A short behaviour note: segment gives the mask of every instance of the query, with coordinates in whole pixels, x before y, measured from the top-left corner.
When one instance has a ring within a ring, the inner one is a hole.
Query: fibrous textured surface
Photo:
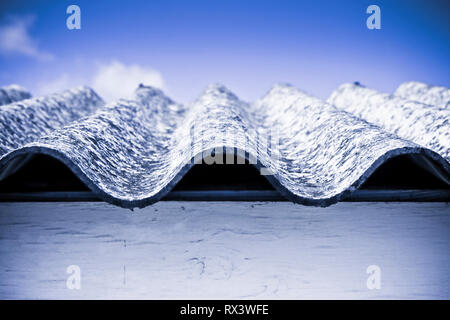
[[[450,91],[448,88],[440,86],[432,86],[424,83],[418,82],[407,82],[400,85],[396,91],[395,95],[406,99],[418,101],[427,104],[433,105],[444,108],[450,108]]]
[[[140,85],[133,100],[122,100],[102,106],[102,101],[91,89],[83,88],[47,97],[9,105],[0,109],[1,137],[0,170],[17,157],[33,153],[48,154],[62,161],[95,193],[106,201],[125,207],[142,207],[157,201],[170,191],[189,169],[200,159],[207,163],[221,154],[235,153],[248,160],[261,170],[276,189],[287,198],[297,203],[325,206],[334,203],[357,188],[387,159],[402,154],[419,154],[436,161],[448,175],[450,171],[449,162],[437,154],[448,155],[449,143],[438,141],[441,150],[433,145],[429,149],[419,145],[417,139],[410,139],[403,131],[395,130],[379,121],[365,121],[365,112],[347,112],[311,96],[289,85],[276,85],[261,99],[253,103],[244,102],[222,85],[210,85],[197,100],[185,106],[175,102],[163,94],[161,90]],[[398,120],[409,122],[407,114],[398,112],[394,103],[387,99],[386,103],[394,114],[399,113]],[[365,104],[366,94],[357,94],[348,96]],[[440,137],[443,130],[437,125],[434,129]],[[429,121],[427,112],[422,112],[423,121]],[[431,117],[438,122],[433,108]]]
[[[0,110],[0,125],[2,129],[0,131],[0,154],[3,154],[26,144],[26,143],[34,141],[44,134],[48,134],[61,127],[84,116],[92,114],[99,106],[103,105],[103,101],[92,89],[85,87],[81,87],[60,93],[38,98],[29,99],[3,106]]]
[[[332,93],[328,101],[339,108],[379,126],[389,132],[428,148],[438,153],[449,161],[450,159],[450,109],[445,109],[440,107],[402,98],[395,95],[380,93],[372,89],[367,88],[357,84],[344,84]]]
[[[0,106],[3,105],[26,99],[31,98],[31,94],[21,87],[16,85],[12,85],[8,86],[2,87],[0,89]]]

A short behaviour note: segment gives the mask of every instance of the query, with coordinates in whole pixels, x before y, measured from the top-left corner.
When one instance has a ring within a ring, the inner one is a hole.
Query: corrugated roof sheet
[[[157,201],[167,194],[199,158],[198,155],[208,156],[205,161],[220,153],[236,153],[252,161],[283,196],[297,203],[325,206],[336,202],[362,185],[373,172],[388,159],[403,154],[416,155],[437,163],[445,180],[450,174],[450,144],[449,140],[450,116],[447,108],[449,91],[428,87],[425,91],[411,90],[418,86],[409,84],[400,86],[395,95],[382,94],[359,85],[346,84],[335,90],[326,103],[289,85],[276,85],[260,99],[252,103],[244,102],[222,85],[210,85],[195,102],[185,106],[174,102],[160,90],[140,85],[133,100],[122,100],[107,104],[91,89],[84,87],[56,94],[9,104],[0,108],[0,177],[4,177],[18,169],[21,161],[16,160],[34,153],[48,154],[62,161],[97,195],[108,202],[125,207],[142,207]],[[410,100],[437,101],[437,91],[441,100],[432,105]]]
[[[23,88],[17,85],[9,85],[11,86],[7,86],[0,88],[0,106],[18,101],[26,99],[31,98],[31,94],[28,92]]]

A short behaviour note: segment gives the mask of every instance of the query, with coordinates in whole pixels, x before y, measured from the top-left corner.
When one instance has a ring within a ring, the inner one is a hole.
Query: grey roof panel
[[[26,99],[31,98],[31,94],[23,88],[17,85],[8,85],[10,86],[1,87],[0,90],[0,106],[19,101]]]
[[[50,96],[24,104],[17,104],[13,107],[28,117],[17,118],[17,112],[11,113],[0,109],[0,119],[11,128],[13,132],[1,131],[0,173],[17,158],[36,153],[48,154],[62,161],[98,196],[108,202],[124,207],[143,207],[163,198],[199,159],[210,160],[217,154],[237,153],[250,160],[283,196],[292,201],[308,205],[328,206],[353,193],[381,165],[388,159],[403,154],[419,155],[437,162],[445,176],[450,174],[450,165],[448,161],[448,140],[442,140],[441,149],[431,148],[420,137],[446,136],[445,130],[437,126],[424,133],[416,122],[434,120],[440,123],[442,115],[429,108],[415,110],[415,103],[404,112],[404,104],[397,106],[398,99],[347,85],[340,88],[330,101],[339,105],[341,100],[355,99],[356,103],[349,103],[349,112],[311,96],[291,86],[277,84],[263,97],[253,103],[244,102],[222,85],[211,85],[192,104],[182,105],[165,96],[161,90],[144,86],[138,87],[134,100],[122,100],[104,105],[94,92],[86,88],[76,92],[70,91],[61,96]],[[401,126],[404,120],[408,126],[417,125],[418,135],[407,136],[408,131]],[[12,145],[10,136],[22,132],[23,140]],[[386,119],[369,118],[371,112],[384,114]],[[29,118],[39,121],[25,122]],[[412,112],[414,118],[407,117]],[[355,106],[363,107],[360,111]]]

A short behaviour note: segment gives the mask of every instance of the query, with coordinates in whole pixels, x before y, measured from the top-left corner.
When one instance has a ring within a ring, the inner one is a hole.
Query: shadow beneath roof
[[[366,180],[360,188],[342,200],[346,201],[450,201],[450,192],[449,177],[434,161],[420,155],[400,155],[386,161]],[[246,160],[235,156],[231,164],[198,164],[193,167],[162,200],[227,201],[281,201],[286,200],[256,168]],[[15,172],[0,181],[0,201],[96,201],[100,200],[66,165],[51,156],[40,154],[36,154]]]

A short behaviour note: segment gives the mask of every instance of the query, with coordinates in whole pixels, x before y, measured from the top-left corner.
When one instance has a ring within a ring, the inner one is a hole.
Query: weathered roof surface
[[[102,100],[92,89],[85,87],[81,87],[42,97],[28,99],[2,106],[0,113],[0,124],[2,129],[0,133],[0,154],[4,154],[21,147],[27,143],[35,141],[45,134],[51,134],[55,130],[81,118],[81,117],[90,115],[99,107],[104,104]]]
[[[328,101],[341,109],[351,113],[361,118],[379,126],[389,132],[431,149],[450,161],[450,109],[442,108],[435,105],[426,104],[416,101],[403,98],[396,95],[392,95],[375,91],[357,84],[344,84],[332,93]]]
[[[26,99],[31,98],[31,94],[28,92],[23,88],[17,85],[9,85],[11,86],[0,87],[0,106],[22,100]]]
[[[446,108],[450,108],[450,89],[442,86],[434,86],[419,82],[411,81],[413,82],[406,82],[399,86],[395,92],[395,95],[399,96],[406,99],[413,100],[427,104],[433,105],[439,107]]]
[[[449,120],[448,110],[405,100],[396,96],[384,95],[357,85],[344,85],[334,92],[327,103],[288,85],[276,85],[262,98],[252,103],[244,102],[222,85],[211,85],[192,104],[182,105],[173,101],[160,90],[140,85],[133,100],[122,100],[104,105],[102,99],[90,88],[79,88],[62,93],[11,104],[0,108],[0,178],[11,167],[15,160],[33,153],[48,154],[62,161],[97,195],[107,201],[125,207],[142,207],[157,201],[169,192],[201,155],[206,158],[222,153],[237,153],[251,160],[283,196],[297,203],[326,206],[336,202],[356,189],[381,165],[389,158],[403,154],[421,155],[436,162],[448,177],[450,173],[449,154]]]

